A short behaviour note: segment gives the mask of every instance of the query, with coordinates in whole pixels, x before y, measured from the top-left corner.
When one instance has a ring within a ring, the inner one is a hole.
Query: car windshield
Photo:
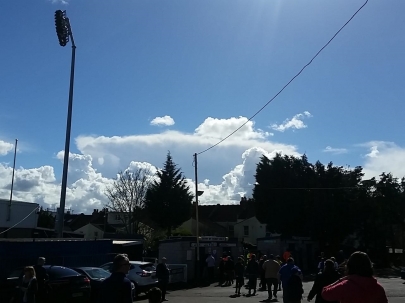
[[[156,271],[156,270],[155,266],[151,263],[147,264],[144,264],[139,266],[142,270],[147,271]]]
[[[57,266],[55,267],[50,267],[48,271],[48,275],[49,274],[51,279],[57,279],[74,276],[77,276],[81,275],[77,272],[69,268],[61,267]]]
[[[17,278],[21,276],[23,271],[23,270],[21,267],[20,269],[16,269],[12,271],[9,275],[9,278],[14,278],[18,277]]]
[[[99,268],[92,268],[90,269],[86,269],[84,270],[91,278],[96,279],[103,279],[108,278],[111,274],[111,273],[103,269]]]

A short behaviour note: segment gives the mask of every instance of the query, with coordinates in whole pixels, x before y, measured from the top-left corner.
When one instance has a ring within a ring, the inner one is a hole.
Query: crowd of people
[[[246,260],[243,255],[239,256],[235,264],[231,256],[225,256],[220,260],[218,269],[219,273],[219,286],[230,286],[236,281],[234,297],[241,296],[241,289],[244,285],[248,290],[247,297],[255,296],[257,289],[268,292],[268,298],[263,302],[270,302],[277,301],[278,292],[283,291],[283,303],[297,303],[302,301],[304,293],[303,284],[303,275],[301,269],[296,265],[290,251],[283,255],[284,260],[279,256],[262,256],[258,261],[255,254],[250,254]],[[315,303],[331,302],[352,303],[388,303],[384,289],[373,276],[373,265],[367,254],[363,252],[354,252],[349,259],[339,265],[334,257],[326,259],[322,254],[318,267],[319,272],[316,277],[312,288],[307,296],[308,303],[316,298]],[[214,257],[209,255],[206,261],[212,266]],[[339,271],[343,263],[345,269],[342,275]],[[247,284],[245,285],[245,278],[247,278]],[[256,286],[259,280],[259,288]]]
[[[235,264],[231,256],[225,256],[221,259],[218,267],[219,273],[219,286],[232,286],[236,281],[234,297],[241,296],[241,290],[244,285],[248,290],[247,297],[256,295],[258,280],[260,289],[268,292],[268,297],[265,302],[277,301],[278,292],[283,291],[283,303],[297,303],[302,301],[304,293],[303,284],[303,275],[301,270],[295,263],[292,255],[284,256],[289,258],[283,260],[278,256],[262,256],[258,261],[255,254],[250,254],[246,261],[243,255],[239,256]],[[367,254],[363,252],[354,252],[345,263],[345,272],[343,276],[338,272],[339,264],[332,258],[327,259],[322,258],[318,266],[319,272],[307,297],[308,303],[315,298],[315,303],[333,302],[348,303],[388,303],[384,289],[373,276],[373,265]],[[131,282],[127,277],[130,266],[128,255],[120,254],[114,258],[112,274],[102,282],[101,293],[98,303],[109,303],[113,302],[132,303],[133,299]],[[33,303],[40,302],[46,279],[46,272],[43,266],[45,262],[45,258],[39,258],[37,265],[25,267],[21,282],[19,296],[14,298],[14,302]],[[148,293],[148,299],[150,303],[159,303],[166,300],[166,290],[169,280],[170,273],[166,263],[166,258],[162,258],[156,269],[156,274],[159,282],[158,286],[151,289]],[[215,273],[215,259],[211,254],[206,260],[209,276],[212,283]],[[249,279],[245,285],[245,278]]]

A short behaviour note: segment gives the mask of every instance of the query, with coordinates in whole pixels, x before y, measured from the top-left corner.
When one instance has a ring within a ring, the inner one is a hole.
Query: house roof
[[[199,205],[198,209],[199,215],[199,220],[208,220],[214,222],[231,222],[235,223],[239,220],[245,220],[255,216],[255,210],[254,203],[246,199],[242,198],[241,203],[232,205],[219,205],[221,204],[213,205]],[[195,207],[193,207],[192,212],[192,217],[196,219],[195,212]]]
[[[106,232],[107,233],[112,233],[116,232],[116,229],[112,226],[110,224],[106,224],[104,227],[104,224],[99,224],[89,223],[93,225],[94,225],[94,226],[102,231]]]
[[[64,224],[72,230],[76,230],[90,223],[94,225],[104,225],[105,221],[104,217],[104,213],[105,212],[101,211],[99,212],[95,212],[91,215],[79,214],[66,214],[64,218]]]
[[[198,209],[199,215],[199,220],[209,220],[213,222],[237,222],[240,205],[222,205],[219,204],[215,205],[199,205]],[[193,208],[192,217],[195,218],[195,208]]]
[[[210,236],[228,236],[229,233],[227,228],[215,222],[213,222],[209,220],[199,220],[200,224],[202,224],[208,228],[211,232]],[[213,231],[213,235],[212,233]]]

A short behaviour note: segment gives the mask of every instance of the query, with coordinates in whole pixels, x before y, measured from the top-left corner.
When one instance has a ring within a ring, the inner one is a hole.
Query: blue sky
[[[66,9],[71,22],[77,46],[77,54],[71,153],[75,154],[69,177],[71,189],[69,198],[76,209],[86,209],[103,203],[103,188],[118,170],[127,168],[132,161],[161,166],[169,149],[189,179],[193,177],[192,154],[201,151],[237,127],[262,106],[321,48],[365,1],[361,0],[326,1],[322,0],[291,1],[273,0],[208,0],[204,1],[182,0],[161,1],[145,0],[70,0],[62,1],[40,0],[5,0],[0,2],[0,27],[2,31],[2,55],[0,59],[0,139],[3,145],[0,173],[4,190],[0,194],[7,197],[12,154],[9,143],[18,137],[20,150],[17,161],[19,181],[28,178],[31,185],[16,192],[18,198],[41,203],[58,203],[58,188],[62,170],[60,151],[64,149],[70,58],[70,46],[60,47],[55,34],[53,14],[56,9]],[[405,176],[405,139],[403,135],[405,49],[405,39],[403,34],[405,2],[401,0],[370,1],[364,8],[321,54],[283,93],[254,119],[255,123],[228,142],[200,156],[200,181],[208,179],[213,193],[205,197],[207,203],[230,201],[247,186],[247,172],[251,172],[258,157],[264,152],[271,154],[276,150],[294,154],[306,153],[311,161],[333,162],[339,165],[363,165],[369,177],[383,171],[391,171],[398,177]],[[83,186],[80,193],[75,192],[83,179],[91,189],[97,179],[97,196],[91,196]],[[150,125],[153,118],[171,116],[173,125]]]

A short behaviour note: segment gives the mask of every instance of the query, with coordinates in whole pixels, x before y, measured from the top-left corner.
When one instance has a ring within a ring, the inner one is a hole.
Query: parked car
[[[89,302],[91,295],[91,289],[90,280],[88,277],[77,272],[72,269],[61,266],[57,266],[45,265],[44,267],[49,277],[48,281],[46,281],[47,295],[47,302],[51,303],[56,302],[70,302],[68,303]],[[22,276],[23,267],[13,270],[8,279],[8,285],[15,290],[19,286]]]
[[[97,302],[97,300],[99,296],[101,284],[103,281],[111,275],[111,273],[101,268],[93,267],[80,267],[76,268],[71,268],[81,274],[86,276],[90,279],[91,289],[91,302]],[[133,297],[135,300],[136,296],[135,284],[132,281],[132,291]]]
[[[145,293],[158,284],[158,281],[156,277],[156,269],[153,263],[148,262],[134,261],[130,261],[130,269],[127,277],[133,282],[135,286],[136,294],[144,292]],[[112,273],[113,262],[109,262],[100,266],[100,268],[104,269]]]

